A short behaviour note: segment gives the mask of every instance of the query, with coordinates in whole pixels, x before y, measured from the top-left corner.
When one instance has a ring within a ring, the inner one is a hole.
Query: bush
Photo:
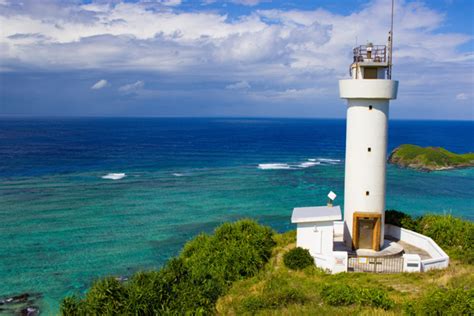
[[[70,296],[72,297],[66,297],[62,302],[60,308],[60,314],[62,315],[75,316],[81,315],[81,304],[80,300],[76,297],[74,296]]]
[[[472,311],[474,310],[474,289],[466,289],[459,287],[450,289],[442,288],[435,288],[429,291],[419,300],[415,302],[409,302],[404,305],[404,312],[409,315],[472,315]]]
[[[357,294],[352,287],[341,283],[334,283],[336,284],[327,285],[323,287],[321,293],[321,297],[325,303],[334,306],[346,306],[354,304],[357,302]]]
[[[71,297],[64,299],[61,305],[61,311],[62,315],[87,314],[128,314],[141,315],[164,314],[215,313],[215,304],[220,295],[224,294],[233,282],[256,274],[270,258],[274,244],[273,237],[273,231],[268,227],[262,226],[251,220],[244,220],[234,223],[226,223],[216,229],[214,235],[200,235],[186,244],[180,256],[169,261],[160,271],[142,272],[136,274],[127,282],[123,284],[113,278],[106,278],[95,283],[82,301]]]
[[[395,210],[387,210],[385,213],[385,222],[386,224],[390,224],[407,229],[415,231],[419,230],[418,224],[419,226],[419,218],[414,218],[411,216],[402,212]]]
[[[262,309],[274,309],[288,306],[292,304],[304,304],[308,299],[301,290],[290,285],[286,279],[279,277],[272,277],[265,285],[262,294],[250,296],[244,299],[241,305],[243,309],[243,312],[249,312],[253,314]]]
[[[469,221],[465,221],[459,218],[457,218],[451,215],[437,215],[429,214],[421,217],[419,232],[430,237],[434,240],[442,247],[456,247],[462,250],[467,250],[472,249],[474,242],[474,223]]]
[[[418,218],[414,218],[409,215],[399,211],[393,210],[387,210],[385,214],[385,223],[390,224],[409,229],[430,237],[452,257],[465,263],[474,264],[474,223],[449,215],[427,214]]]
[[[314,260],[307,249],[303,249],[303,248],[298,247],[293,249],[292,249],[286,253],[284,255],[283,259],[285,266],[289,268],[294,270],[298,270],[303,269],[309,266],[314,265]]]
[[[355,288],[345,284],[339,283],[333,283],[335,284],[324,285],[321,291],[321,297],[326,304],[333,306],[347,306],[356,304],[366,306],[366,305],[387,310],[393,308],[394,303],[383,290],[375,288]]]
[[[466,263],[474,264],[474,222],[466,221],[451,215],[439,215],[429,214],[422,217],[420,221],[419,228],[420,233],[430,237],[452,257],[460,260]]]
[[[359,303],[362,305],[368,305],[386,310],[393,308],[394,302],[392,301],[384,290],[376,288],[361,288],[359,291]]]

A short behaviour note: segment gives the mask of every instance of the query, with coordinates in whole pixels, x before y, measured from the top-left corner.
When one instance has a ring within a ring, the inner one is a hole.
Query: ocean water
[[[337,204],[343,204],[343,188],[345,129],[345,120],[262,119],[78,118],[74,119],[0,119],[0,298],[26,292],[37,294],[39,298],[34,302],[45,315],[57,313],[60,300],[66,295],[83,293],[95,279],[107,275],[127,276],[138,270],[159,268],[169,258],[177,254],[185,242],[201,232],[210,232],[221,223],[247,217],[254,218],[281,231],[292,229],[290,218],[293,207],[326,204],[326,193],[333,189],[338,195]],[[389,166],[387,172],[387,207],[418,215],[428,212],[452,214],[474,220],[474,168],[427,173]],[[455,152],[474,151],[474,122],[414,121],[390,121],[389,151],[402,143],[441,146]]]

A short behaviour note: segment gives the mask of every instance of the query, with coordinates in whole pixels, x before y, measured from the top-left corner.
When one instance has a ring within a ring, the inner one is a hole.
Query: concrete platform
[[[349,255],[364,257],[401,257],[404,253],[411,254],[419,254],[422,260],[428,259],[432,258],[427,252],[417,247],[402,241],[393,238],[389,236],[385,236],[384,245],[382,249],[378,252],[373,250],[367,249],[359,249],[355,251],[351,249],[348,249],[343,241],[343,236],[335,236],[333,248],[336,251],[347,251]]]
[[[400,240],[397,240],[388,236],[385,237],[403,247],[404,253],[409,254],[418,254],[422,260],[431,259],[431,256],[426,251],[415,246],[407,243]]]
[[[400,256],[402,255],[404,250],[403,246],[394,241],[389,240],[385,239],[384,244],[380,251],[376,251],[369,249],[358,249],[354,252],[357,256],[366,257],[387,257]]]

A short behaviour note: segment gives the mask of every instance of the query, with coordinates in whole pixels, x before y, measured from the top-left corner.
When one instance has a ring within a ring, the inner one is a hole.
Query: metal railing
[[[387,45],[361,45],[353,49],[353,54],[354,62],[365,62],[369,61],[374,62],[387,62]]]
[[[348,260],[348,272],[363,272],[386,273],[398,273],[403,272],[403,268],[404,258],[402,257],[350,257]]]

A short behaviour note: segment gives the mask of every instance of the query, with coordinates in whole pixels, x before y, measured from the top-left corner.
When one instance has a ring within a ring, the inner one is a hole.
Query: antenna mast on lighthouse
[[[388,50],[389,48],[388,64],[387,75],[388,79],[391,79],[392,75],[392,61],[393,41],[393,28],[394,8],[394,0],[392,0],[391,3],[391,25],[389,35],[389,45]]]

